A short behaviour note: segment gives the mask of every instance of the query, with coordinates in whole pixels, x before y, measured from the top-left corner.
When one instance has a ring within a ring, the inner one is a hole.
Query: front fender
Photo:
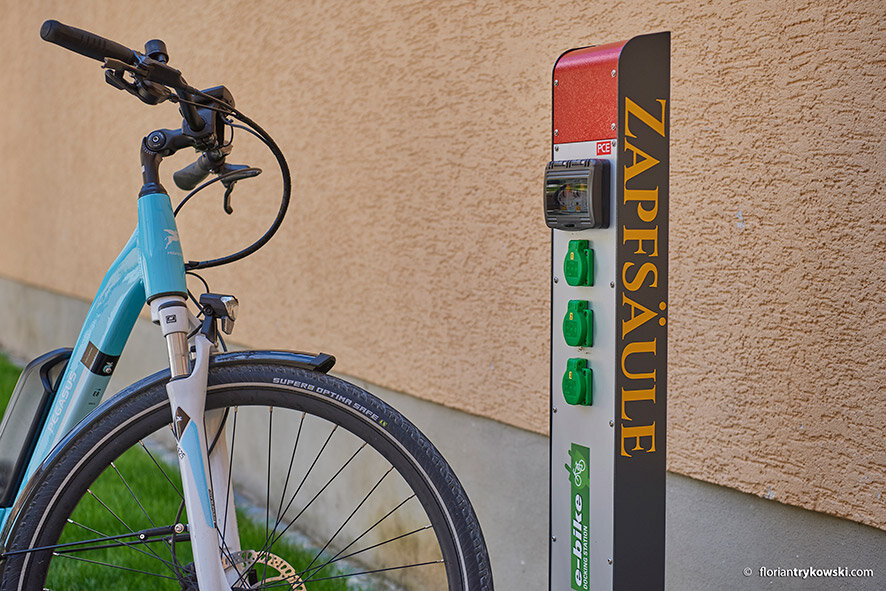
[[[128,399],[169,380],[170,372],[166,369],[146,377],[122,390],[98,406],[76,425],[51,451],[32,475],[19,494],[4,523],[0,537],[0,561],[4,560],[7,543],[24,509],[29,506],[37,486],[43,476],[69,447],[81,432],[90,428],[92,421]],[[327,373],[335,365],[335,358],[331,355],[284,351],[261,351],[248,350],[216,354],[210,359],[210,372],[214,367],[269,363],[282,364],[318,372]]]

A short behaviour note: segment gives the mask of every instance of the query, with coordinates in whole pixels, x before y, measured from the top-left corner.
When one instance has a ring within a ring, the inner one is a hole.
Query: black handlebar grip
[[[201,156],[193,163],[173,174],[173,178],[175,183],[180,189],[188,191],[192,190],[206,178],[211,171],[212,164],[204,153]]]
[[[48,20],[43,23],[40,33],[43,40],[53,43],[82,55],[102,62],[107,58],[112,58],[126,63],[133,64],[137,63],[137,58],[134,51],[120,44],[89,32],[65,25],[55,20]]]

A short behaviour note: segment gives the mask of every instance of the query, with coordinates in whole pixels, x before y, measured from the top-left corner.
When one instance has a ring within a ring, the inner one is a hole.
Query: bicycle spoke
[[[156,527],[156,525],[142,504],[139,500],[126,480],[122,475],[117,467],[115,462],[111,462],[110,464],[122,482],[129,492],[133,499],[138,505],[142,512],[145,516],[152,527]]]
[[[265,541],[263,547],[269,549],[268,540],[270,539],[269,534],[270,504],[270,483],[272,459],[271,455],[272,447],[273,419],[273,407],[269,406],[269,423],[268,446],[268,458],[266,498],[265,533]],[[266,577],[267,571],[267,559],[263,568],[262,581]]]
[[[403,534],[394,537],[367,547],[352,553],[337,558],[331,562],[336,562],[347,559],[362,553],[393,542],[432,528],[430,524],[424,526]]]
[[[391,466],[363,498],[357,506],[318,552],[304,570],[303,572],[307,572],[315,563],[329,546],[335,538],[344,528],[350,521],[358,511],[391,472],[393,470],[393,466]]]
[[[160,471],[176,492],[181,499],[184,500],[184,497],[182,492],[172,480],[156,459],[150,451],[144,444],[140,439],[139,443],[155,465]]]
[[[285,533],[305,512],[313,503],[344,470],[359,453],[366,447],[367,443],[365,441],[330,479],[301,510],[296,516],[277,536],[266,549],[269,548],[281,538]]]
[[[425,566],[436,564],[443,564],[446,562],[442,559],[438,560],[398,566],[344,574],[326,577],[305,579],[301,581],[302,584],[314,582],[352,577],[369,574],[372,574]],[[267,587],[271,588],[272,586]]]
[[[146,552],[132,544],[139,543],[144,543],[141,541],[128,543],[120,540],[120,544],[144,555],[157,560],[162,563],[174,573],[176,569],[173,563],[162,558],[154,552]],[[102,532],[70,519],[67,522],[106,539],[118,539],[125,537],[138,536],[138,532],[132,532],[129,534],[123,534],[119,536],[108,536]],[[55,547],[64,547],[68,545],[58,545]],[[92,543],[97,540],[87,540]],[[84,542],[79,542],[73,544],[86,543]]]
[[[230,562],[238,575],[238,582],[243,575],[237,567],[233,557],[233,553],[227,543],[225,536],[229,508],[229,501],[232,496],[231,489],[231,481],[233,470],[233,463],[234,449],[236,442],[236,431],[239,406],[234,407],[234,415],[230,456],[228,467],[228,474],[225,501],[225,511],[222,528],[220,531],[216,522],[216,528],[222,542],[222,552],[228,556]],[[216,442],[221,434],[221,430],[216,437]],[[224,423],[222,423],[222,430],[224,427]],[[225,416],[227,418],[227,408]]]
[[[222,542],[222,546],[220,548],[221,552],[227,557],[232,567],[237,572],[238,576],[237,582],[242,578],[244,574],[237,567],[236,563],[234,559],[234,554],[231,550],[223,536],[222,537],[219,531],[220,538]],[[216,530],[218,533],[218,527],[216,524]]]
[[[298,429],[290,460],[286,478],[281,492],[280,501],[278,505],[277,515],[275,517],[275,524],[279,524],[281,520],[280,512],[283,506],[283,503],[291,474],[302,429],[304,421],[306,415],[306,411],[302,411]]]
[[[93,498],[108,512],[132,534],[136,532],[127,524],[106,504],[88,487],[85,491]]]
[[[133,499],[138,505],[142,512],[148,520],[152,527],[156,527],[156,525],[130,486],[117,467],[115,462],[110,462],[112,467],[129,492]],[[171,553],[172,551],[172,545],[164,539],[164,542],[167,546]]]
[[[276,521],[271,533],[276,533],[276,529],[282,522],[283,517],[289,509],[321,456],[338,428],[338,425],[334,425],[317,455],[308,469],[292,497],[290,499],[285,508],[280,514],[281,515],[280,519]],[[261,551],[267,551],[270,546],[264,546]]]
[[[315,572],[336,561],[346,559],[347,557],[338,558],[347,550],[390,516],[398,510],[410,500],[416,497],[416,495],[412,494],[401,502],[357,537],[325,563],[317,568]],[[307,573],[307,569],[306,569],[299,574]]]
[[[128,525],[107,505],[89,488],[87,488],[87,493],[91,496],[131,533],[134,534],[137,533]],[[157,559],[165,562],[151,547],[147,547],[148,551]]]
[[[60,554],[78,552],[84,552],[125,547],[130,547],[135,550],[132,544],[145,544],[164,542],[169,542],[164,538],[152,538],[154,539],[139,540],[135,542],[126,543],[126,542],[109,543],[90,546],[79,546],[82,542],[78,543],[78,547],[66,549],[57,550],[56,553]],[[189,536],[187,536],[183,539],[190,540]],[[154,556],[147,555],[152,558]],[[53,547],[58,549],[58,546]]]
[[[96,561],[63,553],[53,553],[53,556],[66,558],[70,559],[108,567],[136,573],[149,576],[177,581],[181,580],[177,577],[173,577],[131,568],[104,562]]]
[[[237,421],[239,406],[234,408],[234,415],[230,456],[228,467],[228,475],[225,502],[225,514],[222,531],[226,531],[226,527],[229,507],[229,500],[232,496],[231,489],[231,481],[233,470],[233,464],[234,450],[236,442],[236,435]]]
[[[211,454],[220,438],[224,430],[227,420],[229,414],[230,408],[225,408],[223,415],[220,421],[219,427],[211,443],[208,447],[207,454]]]

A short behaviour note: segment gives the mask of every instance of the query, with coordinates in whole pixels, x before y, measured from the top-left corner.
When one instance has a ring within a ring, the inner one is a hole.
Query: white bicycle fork
[[[229,590],[239,577],[236,568],[230,568],[226,574],[222,558],[222,550],[230,556],[240,551],[240,545],[233,494],[228,485],[229,477],[228,454],[225,432],[222,426],[224,410],[215,410],[204,414],[210,353],[214,345],[202,334],[198,333],[193,341],[197,358],[190,370],[188,333],[198,323],[187,309],[184,298],[170,296],[158,298],[151,302],[152,319],[160,324],[167,343],[170,364],[171,378],[166,387],[173,415],[173,428],[177,441],[177,451],[188,518],[188,527],[198,583],[201,589],[214,590]],[[215,440],[211,455],[207,434]]]

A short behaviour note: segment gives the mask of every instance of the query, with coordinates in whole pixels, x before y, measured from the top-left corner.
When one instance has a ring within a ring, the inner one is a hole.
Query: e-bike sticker
[[[109,376],[113,373],[120,356],[114,356],[106,354],[99,350],[90,340],[80,362],[89,369],[89,371],[97,375],[105,376]]]
[[[589,513],[590,509],[589,488],[589,477],[590,473],[589,460],[589,448],[572,443],[570,452],[571,464],[565,464],[570,482],[570,500],[571,528],[570,545],[572,549],[570,565],[570,573],[571,589],[578,591],[589,591]]]

